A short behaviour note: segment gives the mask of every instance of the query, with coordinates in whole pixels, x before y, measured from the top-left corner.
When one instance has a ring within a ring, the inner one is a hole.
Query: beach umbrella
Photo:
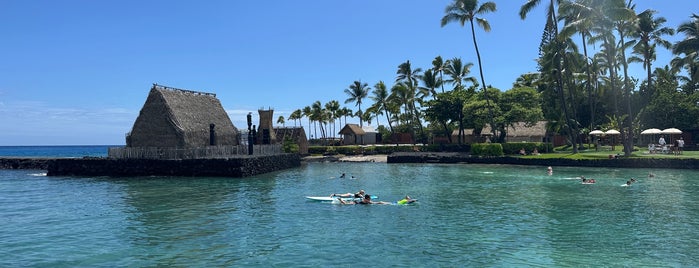
[[[605,133],[603,131],[599,130],[594,130],[589,133],[591,135],[604,135]]]
[[[668,128],[661,131],[662,134],[682,134],[682,131],[676,128]]]
[[[644,130],[639,134],[644,135],[653,135],[653,140],[655,140],[655,135],[660,134],[663,132],[659,129],[655,128],[651,128],[649,129]]]
[[[617,135],[622,134],[618,131],[613,129],[609,130],[608,129],[605,133],[605,134],[610,135]]]
[[[649,129],[644,130],[639,134],[644,135],[649,135],[660,134],[663,132],[659,129],[655,128],[651,128]]]
[[[610,135],[618,135],[622,134],[617,130],[612,129],[605,131],[605,134]],[[612,139],[612,150],[614,150],[615,141],[616,140]]]

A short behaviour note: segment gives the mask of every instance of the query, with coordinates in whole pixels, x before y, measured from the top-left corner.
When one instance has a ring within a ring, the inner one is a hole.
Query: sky
[[[123,145],[135,121],[153,83],[184,89],[215,93],[237,128],[246,128],[246,115],[252,111],[256,122],[258,109],[274,109],[274,120],[318,101],[324,104],[334,99],[356,112],[355,103],[344,103],[348,96],[344,92],[356,79],[371,86],[383,80],[390,88],[394,83],[398,65],[409,60],[413,68],[429,69],[436,55],[448,59],[459,57],[462,61],[475,63],[470,75],[479,76],[470,29],[456,23],[440,27],[440,21],[450,0],[364,0],[342,1],[327,0],[269,1],[218,0],[204,1],[154,0],[147,1],[38,0],[0,0],[0,146],[27,145]],[[486,83],[504,91],[522,74],[536,71],[536,60],[544,23],[545,6],[536,7],[524,21],[517,14],[525,0],[493,0],[497,5],[497,12],[483,15],[491,24],[492,31],[476,30]],[[694,0],[635,0],[637,13],[651,7],[668,20],[665,26],[674,28],[690,19],[692,12],[699,14],[699,4]],[[660,48],[655,67],[668,64],[673,55]],[[645,78],[641,65],[631,66],[631,76]],[[682,34],[666,38],[673,42],[683,39]],[[294,122],[287,120],[285,126],[294,126]],[[372,101],[365,99],[363,109]]]

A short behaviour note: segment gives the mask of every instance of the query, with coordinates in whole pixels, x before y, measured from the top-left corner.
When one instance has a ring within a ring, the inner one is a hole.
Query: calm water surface
[[[545,167],[486,165],[418,165],[371,163],[309,163],[300,168],[243,179],[150,177],[128,178],[45,177],[40,170],[0,170],[0,267],[37,266],[49,267],[148,266],[209,267],[314,267],[357,263],[374,267],[410,266],[465,267],[596,267],[605,266],[640,267],[690,267],[699,265],[699,172],[686,170],[555,168],[553,176],[546,175]],[[407,193],[420,200],[417,205],[340,205],[305,200],[304,196],[354,191],[363,189],[385,201],[396,201]],[[598,180],[596,185],[583,185],[574,178],[581,175]],[[621,187],[632,176],[640,181],[629,187]],[[338,179],[342,171],[357,179]],[[649,172],[655,173],[657,177],[647,178]]]

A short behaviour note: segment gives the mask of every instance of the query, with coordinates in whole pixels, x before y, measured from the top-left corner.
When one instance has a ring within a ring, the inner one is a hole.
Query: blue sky
[[[0,145],[66,145],[123,144],[146,98],[152,83],[216,93],[237,128],[245,128],[246,113],[262,108],[273,108],[275,121],[280,114],[286,118],[293,110],[310,105],[315,101],[336,100],[355,111],[354,103],[343,104],[347,96],[343,91],[356,79],[372,86],[381,80],[392,86],[399,63],[410,60],[414,68],[429,68],[433,59],[439,55],[446,59],[460,57],[463,61],[477,64],[469,29],[455,24],[439,27],[445,8],[451,0],[410,1],[399,0],[311,1],[163,1],[33,1],[5,0],[0,3]],[[535,61],[544,22],[544,6],[539,7],[523,22],[518,15],[519,8],[526,0],[494,0],[499,11],[483,16],[491,22],[492,32],[476,31],[482,56],[486,83],[506,91],[520,74],[536,71]],[[675,28],[699,10],[695,0],[635,0],[638,13],[651,7],[668,19],[666,26]],[[673,55],[660,49],[656,66],[667,64]],[[632,76],[644,77],[640,65],[632,67]],[[478,71],[475,65],[471,74],[477,77]],[[673,42],[683,36],[668,37]]]

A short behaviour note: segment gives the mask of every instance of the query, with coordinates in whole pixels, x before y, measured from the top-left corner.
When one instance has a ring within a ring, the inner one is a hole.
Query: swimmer
[[[410,196],[406,195],[405,198],[398,201],[397,200],[397,204],[401,205],[405,204],[409,204],[413,203],[417,201],[417,199],[412,199]]]
[[[550,175],[552,175],[553,171],[551,166],[548,166],[547,170],[547,174]]]

